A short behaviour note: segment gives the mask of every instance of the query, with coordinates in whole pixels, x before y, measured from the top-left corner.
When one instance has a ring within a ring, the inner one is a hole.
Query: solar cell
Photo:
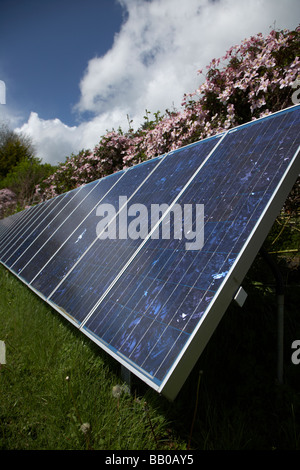
[[[16,230],[12,229],[12,233],[10,233],[1,248],[0,255],[3,262],[7,264],[8,259],[14,254],[19,247],[24,245],[31,237],[33,239],[39,235],[39,231],[43,229],[47,224],[63,206],[63,201],[71,197],[72,193],[67,193],[50,200],[47,204],[43,203],[34,207],[30,214],[23,218]]]
[[[97,240],[96,225],[97,218],[95,214],[99,204],[107,204],[116,205],[122,188],[126,188],[130,196],[155,169],[160,163],[161,159],[154,159],[144,164],[139,166],[139,171],[133,171],[129,169],[125,172],[116,173],[101,180],[93,193],[86,200],[85,208],[81,206],[74,214],[72,223],[65,228],[64,225],[49,241],[43,249],[47,254],[48,261],[40,263],[39,260],[33,260],[21,274],[27,276],[31,285],[45,296],[48,297],[53,291],[58,289],[61,283],[67,275],[75,269],[78,263],[92,244]],[[67,315],[73,316],[72,310]],[[52,249],[55,242],[55,250]],[[81,282],[85,279],[83,276]]]
[[[35,223],[30,225],[22,234],[23,235],[19,237],[17,246],[8,250],[5,257],[3,258],[7,266],[19,273],[25,264],[33,258],[31,257],[40,256],[40,249],[46,241],[55,231],[60,224],[68,220],[76,206],[84,196],[82,194],[86,188],[81,187],[77,190],[69,192],[55,200],[55,204],[51,204],[45,205],[45,209],[40,216],[35,219]]]
[[[15,213],[9,217],[7,217],[4,219],[2,219],[2,223],[0,227],[0,235],[2,242],[6,236],[7,238],[7,235],[10,229],[17,224],[19,219],[20,219],[25,216],[24,215],[26,211],[24,210],[25,211]],[[1,245],[1,240],[0,243]]]
[[[96,228],[99,221],[95,211],[81,230],[86,229],[91,236],[87,249],[84,254],[68,273],[59,286],[51,293],[48,289],[49,284],[45,282],[49,299],[62,308],[80,322],[87,316],[93,306],[99,299],[133,255],[144,240],[138,239],[133,240],[129,238],[101,239],[97,237]],[[171,203],[187,182],[210,151],[218,142],[220,138],[212,138],[201,143],[201,149],[194,150],[193,145],[182,152],[175,152],[171,155],[167,155],[154,172],[151,178],[145,182],[143,174],[151,162],[136,168],[127,173],[112,194],[114,198],[112,202],[114,207],[118,207],[119,196],[128,196],[132,193],[131,178],[139,175],[138,180],[144,181],[141,187],[128,199],[123,211],[133,204],[139,203],[148,208],[153,204],[162,202]],[[41,285],[34,282],[33,286],[39,290]],[[74,236],[73,242],[79,234],[79,230]]]
[[[3,254],[7,245],[11,241],[10,236],[15,238],[17,233],[20,229],[21,225],[25,223],[26,219],[29,220],[29,217],[33,215],[36,210],[41,210],[42,205],[41,203],[39,207],[35,206],[21,212],[16,213],[6,218],[1,220],[1,231],[0,250],[0,254]]]
[[[0,221],[0,252],[1,262],[95,342],[146,383],[169,398],[174,399],[235,294],[299,173],[299,142],[300,106],[293,107],[246,124],[102,179],[30,209],[19,215]],[[105,217],[111,208],[115,209],[111,218]],[[160,210],[152,220],[153,207]]]

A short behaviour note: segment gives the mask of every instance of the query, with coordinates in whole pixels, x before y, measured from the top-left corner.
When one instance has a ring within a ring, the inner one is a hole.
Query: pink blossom
[[[206,69],[207,73],[204,81],[195,91],[184,94],[180,111],[168,112],[152,126],[136,130],[130,129],[127,133],[113,130],[103,136],[93,150],[83,150],[77,155],[70,155],[54,174],[36,187],[36,199],[45,199],[132,165],[217,133],[250,119],[256,119],[290,105],[292,85],[299,75],[300,60],[296,53],[296,46],[299,39],[300,27],[293,32],[286,31],[272,31],[265,37],[260,33],[244,40],[240,44],[232,46],[223,57],[213,59]],[[204,75],[203,70],[199,70],[198,74]]]

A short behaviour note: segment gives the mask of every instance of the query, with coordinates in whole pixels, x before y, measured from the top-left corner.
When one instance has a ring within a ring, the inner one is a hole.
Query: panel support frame
[[[285,295],[284,283],[282,275],[278,265],[266,250],[262,247],[260,250],[260,254],[264,260],[268,265],[273,273],[276,284],[275,286],[277,299],[277,379],[279,384],[283,384],[283,376],[284,348],[284,293]]]
[[[125,382],[129,389],[129,393],[131,393],[132,385],[132,375],[131,371],[128,368],[121,364],[121,377],[124,382]]]

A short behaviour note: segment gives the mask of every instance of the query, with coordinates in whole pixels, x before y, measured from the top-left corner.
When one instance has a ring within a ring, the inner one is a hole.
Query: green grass
[[[277,327],[276,320],[276,297],[269,285],[272,279],[262,261],[257,259],[244,284],[248,293],[248,299],[242,309],[232,304],[224,316],[205,350],[173,404],[134,378],[131,394],[122,386],[116,397],[116,385],[123,386],[119,365],[4,268],[0,265],[0,339],[5,341],[7,350],[7,364],[0,369],[0,449],[56,450],[83,449],[127,450],[230,449],[300,449],[300,367],[291,362],[291,343],[300,338],[299,291],[299,269],[285,269],[286,292],[285,301],[285,338],[284,385],[276,384]]]

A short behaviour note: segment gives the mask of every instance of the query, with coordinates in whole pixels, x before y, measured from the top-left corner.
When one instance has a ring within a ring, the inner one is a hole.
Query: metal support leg
[[[132,376],[131,372],[125,367],[122,364],[121,366],[121,375],[122,379],[127,385],[129,389],[129,392],[131,392],[131,388]]]
[[[278,348],[277,371],[278,379],[279,383],[283,383],[283,363],[284,349],[283,345],[284,341],[284,296],[284,294],[277,295],[277,305],[278,309],[277,313],[278,317]]]
[[[281,273],[277,265],[274,261],[272,257],[263,249],[261,249],[260,252],[263,257],[270,267],[273,273],[276,280],[277,307],[277,333],[278,337],[277,342],[277,375],[278,381],[281,385],[283,382],[283,373],[284,337],[284,285]]]

